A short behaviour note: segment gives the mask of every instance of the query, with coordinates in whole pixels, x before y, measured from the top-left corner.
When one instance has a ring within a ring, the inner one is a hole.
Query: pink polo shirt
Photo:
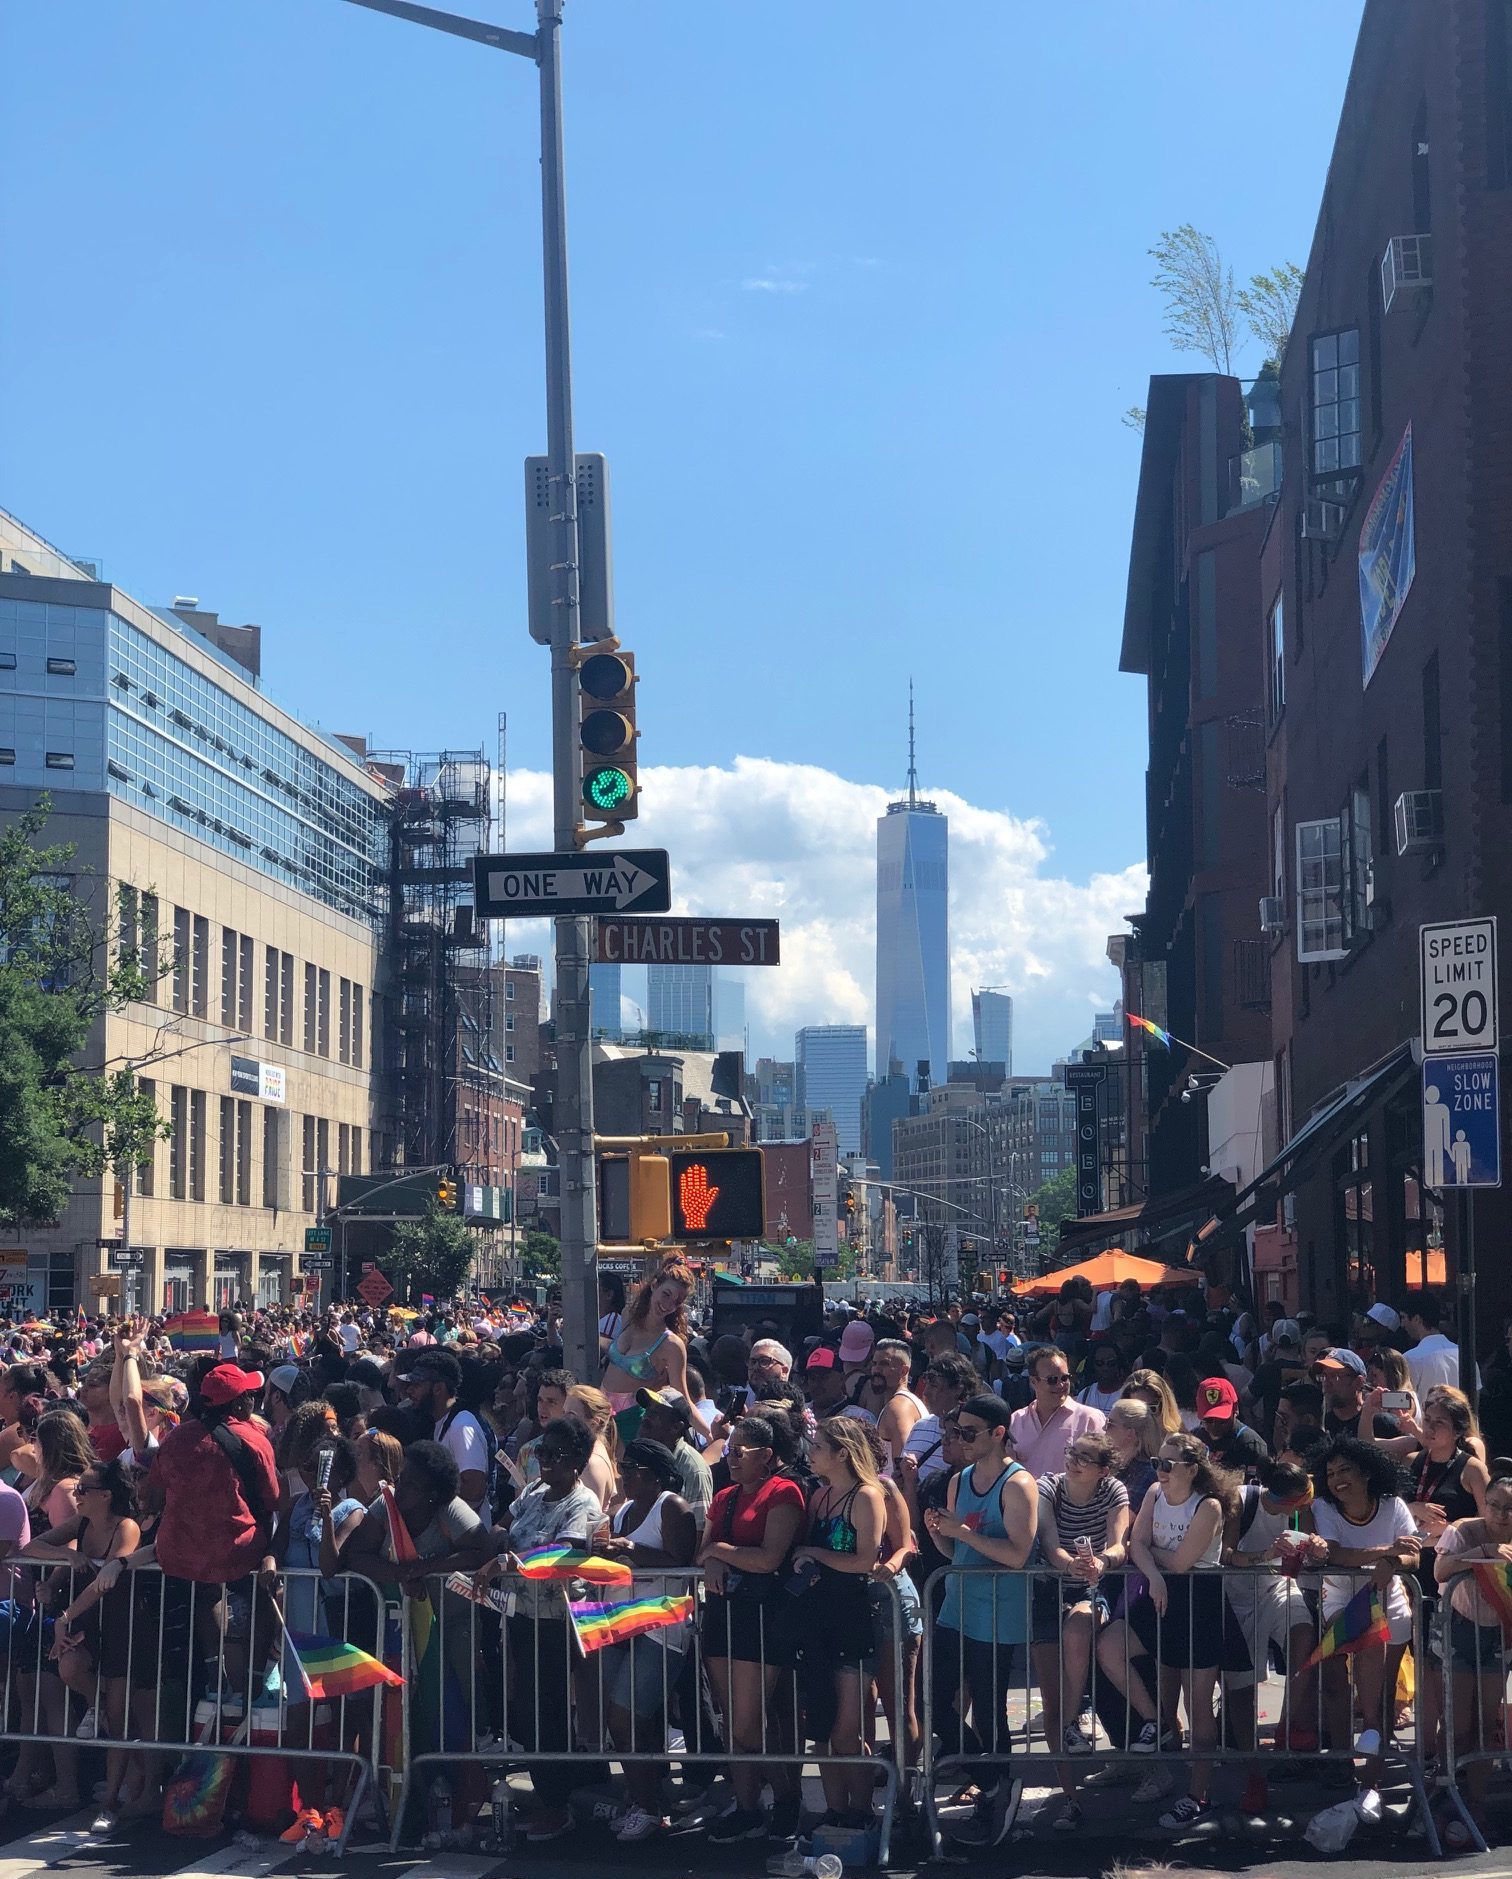
[[[1041,1424],[1037,1407],[1032,1403],[1012,1415],[1009,1426],[1015,1458],[1037,1479],[1064,1471],[1066,1451],[1071,1440],[1084,1433],[1102,1431],[1105,1425],[1104,1413],[1089,1405],[1072,1402],[1055,1411],[1047,1424]]]

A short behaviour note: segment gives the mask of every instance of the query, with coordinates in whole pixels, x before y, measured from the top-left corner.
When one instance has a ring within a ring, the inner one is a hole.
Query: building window
[[[1313,338],[1311,355],[1312,425],[1312,468],[1315,477],[1334,477],[1360,468],[1360,378],[1358,329],[1353,328]]]
[[[1367,1291],[1374,1297],[1377,1281],[1374,1263],[1373,1185],[1370,1170],[1369,1135],[1363,1132],[1353,1138],[1337,1159],[1339,1195],[1340,1237],[1345,1249],[1350,1296],[1358,1296]]]
[[[17,669],[17,657],[15,653],[10,651],[0,652],[0,669],[13,670]]]
[[[276,1041],[278,1033],[279,986],[278,949],[268,945],[265,949],[264,993],[264,1036],[269,1041]]]
[[[512,1033],[515,1029],[515,1013],[511,1012],[507,1012],[505,1016],[505,1024],[506,1032]]]
[[[222,1205],[231,1205],[234,1199],[235,1161],[235,1099],[223,1095],[219,1100],[220,1122],[219,1151],[219,1200]]]
[[[316,1209],[316,1141],[315,1118],[307,1115],[302,1118],[302,1189],[301,1194],[302,1212],[313,1215]]]
[[[0,747],[0,766],[14,766],[16,762],[16,755],[14,747]]]
[[[206,1192],[207,1116],[207,1095],[203,1090],[190,1090],[189,1098],[189,1199],[203,1202]]]
[[[208,918],[194,915],[193,922],[191,997],[193,1015],[202,1019],[209,1017],[210,944]]]
[[[513,1002],[516,997],[516,983],[511,979],[506,979],[506,1001]]]
[[[1284,597],[1279,591],[1270,609],[1268,621],[1269,714],[1272,726],[1278,722],[1283,713],[1285,704],[1284,654]]]
[[[263,1108],[262,1202],[264,1208],[275,1210],[279,1207],[280,1141],[280,1114],[276,1108],[270,1105]]]
[[[188,1198],[187,1172],[188,1166],[188,1090],[183,1086],[171,1086],[169,1110],[171,1129],[169,1144],[169,1177],[171,1198],[182,1201]]]
[[[1296,828],[1297,958],[1302,963],[1335,959],[1346,956],[1343,865],[1340,822],[1337,817],[1297,823]]]
[[[117,889],[117,961],[123,966],[133,965],[139,960],[139,898],[136,888],[123,884]]]
[[[330,1057],[330,999],[331,981],[328,970],[320,969],[317,982],[318,1000],[317,1016],[318,1022],[317,1050],[322,1057]]]
[[[317,967],[312,963],[306,962],[304,969],[303,1048],[308,1054],[314,1054],[316,1047],[317,999]]]
[[[364,991],[361,984],[354,982],[352,988],[351,1045],[351,1061],[354,1067],[362,1068],[364,1053],[363,1043],[365,1023],[364,1010]]]
[[[75,759],[73,753],[68,752],[48,751],[45,756],[45,766],[50,769],[72,771],[75,767]]]
[[[507,1044],[505,1050],[505,1058],[506,1064],[510,1064],[514,1063],[516,1058],[515,1047],[513,1044]]]
[[[1368,932],[1373,888],[1373,848],[1371,818],[1371,800],[1367,777],[1362,777],[1355,785],[1340,820],[1344,835],[1344,858],[1346,937],[1357,941]]]
[[[252,1118],[251,1103],[246,1100],[238,1100],[236,1104],[235,1161],[235,1203],[242,1206],[251,1206]]]
[[[155,1137],[145,1144],[143,1150],[144,1158],[136,1165],[137,1179],[137,1193],[150,1198],[155,1193],[155,1167],[157,1143]],[[137,1078],[138,1091],[152,1105],[154,1116],[156,1113],[156,1084],[152,1079]]]
[[[238,988],[237,1013],[234,1023],[239,1031],[250,1036],[253,1030],[253,1010],[254,944],[250,936],[241,935],[239,945]]]
[[[291,954],[285,952],[280,954],[280,1009],[279,1042],[292,1048],[294,1036],[294,960]]]
[[[239,935],[232,929],[223,927],[221,954],[221,1023],[228,1029],[234,1028],[237,1022],[238,1004],[238,983],[240,958]]]
[[[191,939],[192,919],[188,910],[181,907],[174,907],[174,948],[171,972],[171,1007],[177,1012],[187,1015],[189,1011],[189,995],[191,964]]]
[[[76,661],[71,658],[54,656],[46,658],[46,670],[49,675],[60,676],[76,676]]]
[[[343,1065],[351,1062],[351,982],[342,976],[338,983],[338,1058]]]

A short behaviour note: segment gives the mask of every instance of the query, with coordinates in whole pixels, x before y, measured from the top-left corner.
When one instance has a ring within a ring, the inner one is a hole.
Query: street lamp
[[[536,0],[537,31],[523,33],[404,0],[348,0],[354,4],[533,61],[539,70],[548,482],[553,536],[550,561],[554,851],[575,850],[580,811],[577,789],[578,711],[575,662],[580,627],[578,505],[571,380],[560,52],[561,0]],[[561,1172],[561,1257],[565,1363],[580,1377],[595,1374],[598,1361],[597,1224],[589,990],[589,921],[581,916],[555,920],[557,1089],[554,1114]]]

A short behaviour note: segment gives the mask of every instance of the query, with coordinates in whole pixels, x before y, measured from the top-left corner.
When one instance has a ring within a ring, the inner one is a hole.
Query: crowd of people
[[[668,1825],[662,1775],[673,1760],[695,1790],[728,1770],[728,1804],[707,1825],[710,1841],[794,1840],[805,1827],[798,1775],[808,1743],[819,1747],[828,1826],[861,1831],[872,1822],[877,1756],[894,1758],[903,1806],[917,1796],[927,1714],[967,1841],[995,1842],[1010,1826],[1013,1754],[1041,1735],[1059,1830],[1078,1829],[1099,1744],[1148,1759],[1132,1797],[1176,1834],[1206,1819],[1216,1751],[1247,1751],[1244,1809],[1267,1807],[1257,1685],[1284,1677],[1277,1740],[1300,1756],[1331,1748],[1345,1776],[1369,1792],[1392,1745],[1418,1601],[1444,1608],[1417,1683],[1453,1676],[1455,1746],[1488,1739],[1506,1692],[1505,1638],[1469,1569],[1477,1559],[1512,1560],[1512,1465],[1488,1451],[1435,1295],[1367,1306],[1335,1325],[1242,1310],[1193,1287],[1101,1293],[1070,1280],[1046,1305],[980,1300],[932,1312],[879,1299],[830,1306],[821,1331],[793,1348],[774,1324],[719,1336],[689,1321],[695,1275],[673,1259],[635,1290],[605,1281],[594,1376],[564,1368],[559,1309],[471,1297],[406,1320],[361,1306],[221,1313],[216,1350],[177,1352],[161,1319],[0,1328],[0,1554],[5,1564],[6,1717],[22,1742],[0,1792],[4,1807],[79,1804],[79,1737],[106,1749],[101,1821],[161,1807],[165,1706],[289,1675],[289,1632],[332,1632],[376,1652],[385,1644],[378,1587],[434,1599],[453,1620],[439,1671],[462,1715],[416,1748],[488,1746],[530,1770],[529,1843],[575,1831],[569,1798],[589,1767],[621,1760],[627,1799],[614,1824],[621,1842],[649,1839]],[[629,1566],[636,1592],[697,1585],[696,1614],[576,1659],[563,1583],[522,1576],[520,1556],[551,1545]],[[1314,1648],[1368,1578],[1379,1591],[1386,1637],[1310,1668]],[[1489,1759],[1466,1777],[1483,1827]],[[1494,1407],[1510,1356],[1479,1380]],[[920,1688],[925,1627],[932,1632],[930,1688]],[[390,1502],[413,1545],[398,1549]]]

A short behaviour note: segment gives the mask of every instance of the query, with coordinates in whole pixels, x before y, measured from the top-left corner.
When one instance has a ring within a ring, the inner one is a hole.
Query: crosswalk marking
[[[393,1879],[480,1879],[499,1868],[499,1857],[471,1857],[453,1854],[432,1858],[428,1858],[396,1875]]]
[[[275,1841],[254,1845],[233,1844],[216,1853],[207,1855],[182,1869],[174,1868],[164,1879],[260,1879],[294,1860],[302,1848]]]
[[[78,1813],[22,1836],[0,1846],[0,1879],[22,1879],[59,1859],[68,1857],[89,1837],[88,1828],[97,1811],[93,1805]]]

